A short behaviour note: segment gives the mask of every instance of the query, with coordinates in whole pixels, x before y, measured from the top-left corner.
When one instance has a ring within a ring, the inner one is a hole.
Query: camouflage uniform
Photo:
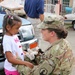
[[[37,55],[36,60],[38,60],[38,57],[40,58],[39,62],[39,65],[34,67],[32,70],[29,68],[25,66],[21,65],[17,65],[16,67],[17,69],[20,73],[20,75],[69,75],[72,67],[73,59],[73,58],[72,54],[73,56],[71,48],[68,42],[69,41],[67,41],[64,39],[60,39],[60,40],[51,45],[43,54],[43,55],[40,56],[41,57],[38,56]]]
[[[71,48],[68,42],[64,39],[60,39],[60,40],[56,42],[53,44],[52,45],[52,46],[48,48],[42,56],[41,61],[40,59],[41,62],[37,67],[34,72],[33,75],[37,75],[35,74],[40,75],[69,75],[69,73],[70,73],[73,61],[73,57],[72,54],[73,56]]]
[[[38,65],[33,68],[33,69],[29,71],[30,70],[25,71],[25,70],[25,68],[23,68],[24,70],[22,71],[23,75],[65,75],[69,75],[72,67],[73,60],[73,56],[71,48],[67,40],[66,40],[62,38],[58,40],[51,45],[44,53],[39,56],[36,57],[36,61],[38,62]],[[47,16],[43,22],[39,25],[38,24],[38,28],[42,29],[51,28],[58,29],[62,29],[63,28],[64,30],[64,26],[63,19],[58,17],[59,18],[55,17],[57,18],[52,18],[49,16]],[[19,71],[21,74],[21,69],[20,68],[16,68],[20,70]],[[27,72],[26,73],[26,74],[24,74],[24,72]],[[29,73],[31,74],[27,74],[28,71],[28,73]],[[22,65],[17,65],[20,66]],[[49,24],[50,23],[52,24]]]

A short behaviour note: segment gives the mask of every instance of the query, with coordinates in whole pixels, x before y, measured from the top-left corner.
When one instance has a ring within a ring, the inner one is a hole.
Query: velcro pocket
[[[52,71],[54,67],[52,65],[52,60],[50,65],[50,59],[49,61],[45,60],[43,63],[38,66],[37,67],[35,71],[34,70],[33,75],[37,75],[35,74],[40,75],[49,75]]]

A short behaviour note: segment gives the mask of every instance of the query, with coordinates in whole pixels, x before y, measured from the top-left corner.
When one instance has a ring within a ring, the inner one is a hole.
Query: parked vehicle
[[[72,24],[73,29],[75,30],[75,13],[70,13],[72,14],[68,14],[64,15],[64,23],[67,24]]]
[[[19,32],[17,35],[19,38],[22,45],[23,50],[27,50],[28,48],[33,49],[35,49],[36,48],[38,44],[38,40],[35,38],[34,31],[33,27],[29,21],[23,18],[21,18],[22,22],[22,26],[20,27]],[[2,53],[1,48],[2,34],[2,23],[4,15],[5,14],[0,14],[0,70],[2,70],[3,69],[5,57]],[[0,72],[0,74],[1,74],[1,73]]]

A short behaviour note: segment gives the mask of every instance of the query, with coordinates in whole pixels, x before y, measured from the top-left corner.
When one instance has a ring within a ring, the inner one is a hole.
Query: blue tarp
[[[72,8],[70,7],[65,7],[65,12],[67,13],[71,13],[72,12]]]

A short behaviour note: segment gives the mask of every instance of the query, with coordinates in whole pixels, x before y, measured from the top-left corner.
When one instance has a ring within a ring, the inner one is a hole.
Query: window
[[[70,0],[62,0],[62,12],[66,11],[65,10],[65,7],[69,7],[69,4]]]

